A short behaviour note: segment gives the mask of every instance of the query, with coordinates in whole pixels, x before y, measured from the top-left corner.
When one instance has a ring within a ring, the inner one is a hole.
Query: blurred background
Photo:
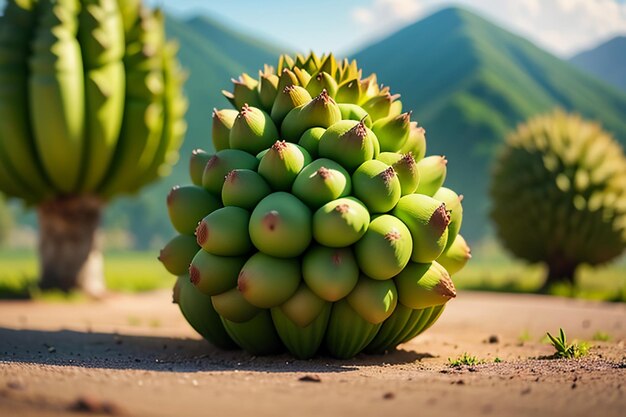
[[[107,209],[103,226],[107,282],[110,289],[135,291],[172,286],[173,280],[156,260],[158,249],[174,235],[166,213],[165,196],[172,185],[188,183],[187,162],[191,151],[199,147],[211,152],[211,109],[230,106],[219,91],[232,89],[230,79],[245,71],[255,76],[264,63],[275,64],[280,53],[332,52],[339,57],[355,58],[366,73],[377,72],[379,82],[392,87],[392,93],[401,93],[403,105],[427,131],[427,155],[445,155],[449,161],[447,186],[464,195],[465,216],[462,232],[472,247],[473,260],[458,276],[458,287],[490,290],[533,291],[541,285],[544,269],[514,260],[499,246],[489,219],[488,185],[494,156],[509,132],[529,117],[560,107],[599,122],[623,147],[626,143],[626,0],[491,0],[459,1],[453,4],[437,0],[391,0],[291,2],[287,0],[210,2],[198,0],[146,0],[146,4],[164,9],[168,35],[180,43],[179,59],[189,74],[185,89],[191,105],[186,117],[189,126],[180,159],[171,176],[143,190],[140,194],[118,199]],[[31,295],[28,289],[37,278],[37,227],[34,213],[0,196],[0,293],[11,298]],[[626,261],[624,257],[608,267],[581,269],[576,296],[626,301]]]

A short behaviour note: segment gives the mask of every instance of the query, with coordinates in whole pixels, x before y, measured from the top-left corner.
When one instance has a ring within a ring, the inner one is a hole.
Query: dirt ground
[[[379,356],[360,356],[348,362],[325,358],[304,361],[285,356],[253,357],[239,351],[220,351],[200,339],[184,321],[176,306],[170,303],[169,291],[138,295],[115,295],[103,301],[74,304],[21,302],[0,302],[0,416],[110,415],[131,416],[323,416],[517,416],[622,416],[626,407],[626,305],[601,303],[536,296],[461,292],[431,329],[394,352]],[[589,340],[600,330],[612,338],[607,342],[591,342],[591,354],[580,360],[546,359],[554,350],[540,341],[546,331],[556,332],[562,326],[570,338]],[[485,362],[480,365],[455,369],[447,361],[466,352]]]

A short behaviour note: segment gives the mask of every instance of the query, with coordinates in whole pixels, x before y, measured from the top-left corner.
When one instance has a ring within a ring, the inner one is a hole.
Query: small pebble
[[[319,383],[321,382],[321,378],[317,375],[306,375],[299,378],[299,381],[304,382],[312,382]]]

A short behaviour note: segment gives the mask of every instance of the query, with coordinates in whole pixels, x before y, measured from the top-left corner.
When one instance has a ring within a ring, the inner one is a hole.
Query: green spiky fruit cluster
[[[320,57],[281,56],[276,70],[266,66],[257,80],[245,74],[234,81],[234,91],[223,93],[236,109],[214,110],[212,136],[215,154],[195,150],[190,161],[191,186],[175,187],[167,197],[170,219],[179,234],[161,252],[160,259],[172,274],[179,275],[176,292],[193,284],[200,296],[177,299],[190,324],[215,344],[225,347],[236,345],[254,354],[268,354],[286,349],[299,358],[311,357],[321,350],[344,359],[363,351],[380,353],[412,338],[436,322],[447,301],[457,294],[449,275],[461,269],[469,257],[469,247],[458,233],[462,219],[461,197],[443,186],[447,162],[440,156],[425,157],[425,131],[410,120],[412,113],[403,113],[399,98],[377,84],[375,74],[363,79],[355,61],[337,62],[332,54]],[[190,311],[213,310],[194,320]],[[218,336],[205,332],[206,327],[225,330]]]
[[[177,45],[165,40],[163,14],[143,7],[138,0],[8,0],[0,23],[0,191],[34,204],[59,197],[88,194],[107,199],[117,194],[135,192],[143,185],[167,174],[178,158],[178,152],[186,127],[183,117],[188,103],[181,92],[184,75],[176,59]]]
[[[622,253],[626,247],[626,159],[620,145],[597,124],[586,121],[577,116],[557,111],[551,114],[536,117],[521,125],[508,139],[497,161],[491,186],[492,206],[491,214],[501,241],[512,254],[531,262],[545,262],[548,267],[548,281],[572,281],[576,267],[582,263],[594,265],[607,262]]]

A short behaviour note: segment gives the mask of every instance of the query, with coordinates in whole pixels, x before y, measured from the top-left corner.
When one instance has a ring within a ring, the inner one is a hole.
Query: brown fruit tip
[[[389,185],[391,181],[396,175],[394,168],[390,166],[386,169],[380,174],[385,184],[385,185]]]
[[[442,234],[447,226],[449,225],[450,221],[450,215],[446,208],[445,202],[443,203],[434,211],[429,220],[429,224],[440,234]]]
[[[199,222],[197,227],[195,231],[196,236],[198,245],[202,246],[208,240],[209,234],[209,230],[207,225],[204,221],[200,221],[202,222]]]
[[[237,174],[236,170],[232,170],[228,172],[225,177],[225,182],[232,182],[236,181],[238,177],[238,172]]]
[[[207,162],[205,169],[214,167],[215,166],[219,164],[219,162],[220,158],[216,155],[213,155]]]
[[[398,240],[401,239],[401,234],[395,229],[394,229],[386,234],[385,233],[384,239],[390,242],[393,242]]]
[[[295,85],[292,84],[290,85],[285,86],[282,92],[285,94],[287,94],[295,90]]]
[[[242,293],[246,292],[246,291],[248,287],[248,280],[246,276],[244,271],[241,271],[238,276],[237,285],[237,289]]]
[[[324,180],[328,179],[332,176],[331,174],[333,173],[331,172],[332,171],[325,167],[320,167],[316,172],[318,176]]]
[[[442,155],[441,158],[441,162],[443,165],[447,165],[448,161],[449,160],[447,160],[445,155]]]
[[[349,210],[349,205],[347,204],[339,204],[333,209],[337,212],[341,214],[344,214],[348,212]]]
[[[447,273],[442,276],[438,283],[435,285],[434,289],[437,293],[445,298],[451,299],[456,297],[456,290],[450,277]]]
[[[167,205],[171,205],[174,202],[176,193],[177,191],[180,187],[181,186],[177,185],[173,187],[172,188],[166,198],[166,203]]]
[[[200,281],[201,277],[199,269],[194,265],[190,265],[189,270],[190,281],[195,287]]]
[[[237,117],[239,118],[242,117],[246,117],[247,115],[250,111],[250,105],[249,107],[248,103],[244,103]]]
[[[278,140],[272,145],[271,149],[280,153],[281,153],[287,149],[287,144],[285,140]]]
[[[329,96],[329,95],[326,89],[323,89],[319,95],[312,100],[317,101],[321,101],[325,104],[331,103],[335,101]]]
[[[342,262],[342,255],[340,251],[338,250],[337,250],[333,253],[332,257],[332,261],[333,265],[337,266],[341,264]]]
[[[263,217],[262,223],[268,230],[273,231],[276,229],[280,220],[280,216],[278,212],[276,210],[272,210]]]
[[[404,154],[400,160],[394,164],[406,165],[412,173],[416,168],[417,164],[417,163],[411,151],[407,152],[409,153]]]
[[[457,197],[459,197],[458,200],[460,202],[462,202],[464,198],[464,194],[463,196],[462,194]]]
[[[363,118],[363,119],[347,132],[345,133],[348,133],[362,140],[366,137],[367,133],[366,127],[364,122],[365,118]]]

